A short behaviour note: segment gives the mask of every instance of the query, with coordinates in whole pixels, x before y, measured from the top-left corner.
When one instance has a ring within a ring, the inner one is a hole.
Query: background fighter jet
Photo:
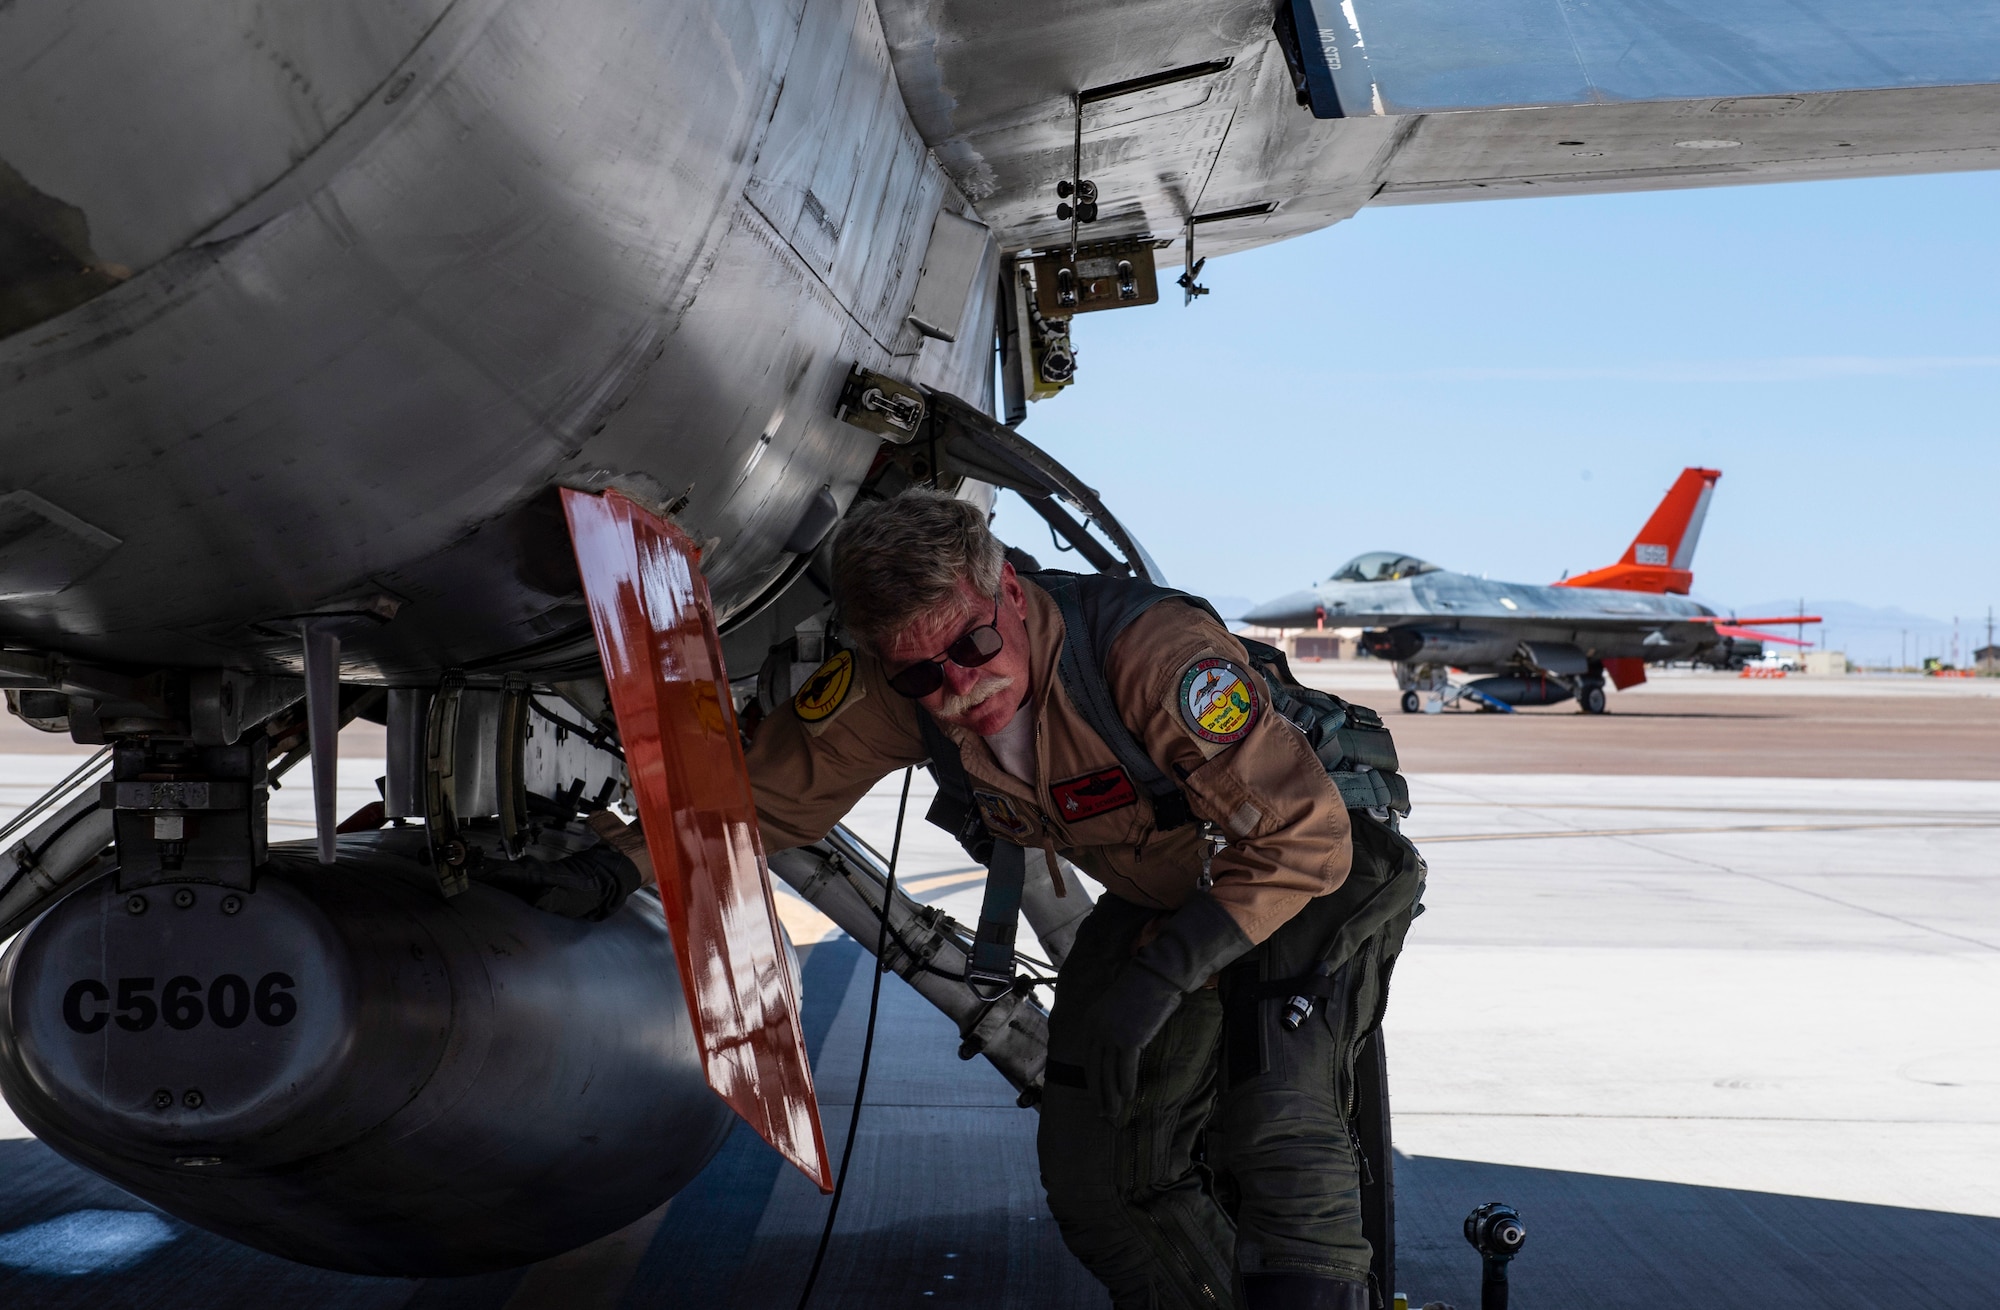
[[[1398,0],[182,0],[26,0],[0,5],[0,685],[22,721],[103,749],[0,841],[0,1076],[8,1101],[45,1142],[185,1219],[294,1258],[395,1275],[521,1263],[595,1239],[657,1206],[706,1163],[736,1109],[818,1179],[826,1167],[730,716],[778,704],[824,655],[824,542],[854,501],[917,481],[1021,491],[1098,568],[1152,575],[1144,554],[1084,487],[1005,426],[1074,379],[1073,318],[1157,298],[1154,259],[1185,262],[1191,299],[1203,257],[1319,229],[1368,205],[2000,166],[2000,9],[1963,0],[1437,5]],[[663,901],[584,902],[597,924],[531,910],[599,884],[581,813],[624,795],[640,807]],[[926,973],[913,979],[1028,1096],[1042,1069],[1033,1005],[983,1004]],[[387,725],[382,803],[342,821],[332,808],[337,730],[358,715]],[[266,846],[267,787],[311,758],[318,841]],[[859,940],[877,939],[852,852],[841,874],[798,878]],[[1630,594],[1636,632],[1678,642],[1706,613],[1670,595]],[[1328,318],[1330,349],[1367,317],[1352,304]]]
[[[1726,619],[1688,596],[1696,546],[1720,471],[1692,467],[1685,469],[1617,563],[1548,586],[1496,582],[1447,570],[1412,556],[1383,551],[1357,556],[1321,584],[1256,607],[1243,616],[1248,623],[1276,627],[1361,627],[1363,649],[1378,658],[1394,660],[1405,712],[1441,705],[1467,697],[1484,706],[1547,705],[1575,698],[1586,713],[1605,712],[1605,679],[1620,689],[1644,682],[1646,663],[1693,660],[1725,667],[1739,665],[1760,640],[1794,643],[1792,639],[1746,627],[1778,618]],[[1494,674],[1462,686],[1450,681],[1451,670]],[[1818,622],[1813,616],[1784,616],[1784,623]]]

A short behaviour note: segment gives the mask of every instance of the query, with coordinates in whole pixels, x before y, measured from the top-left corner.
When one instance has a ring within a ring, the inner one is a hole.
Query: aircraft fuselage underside
[[[73,275],[22,282],[0,269],[0,686],[27,722],[107,749],[7,838],[0,866],[0,1085],[25,1122],[57,1149],[188,1220],[299,1260],[376,1273],[470,1272],[569,1250],[658,1206],[705,1164],[730,1122],[704,1077],[659,901],[609,899],[583,816],[631,794],[559,491],[618,489],[691,540],[735,669],[746,675],[825,598],[801,578],[897,433],[841,421],[841,399],[856,365],[991,409],[999,246],[909,122],[873,4],[768,0],[727,6],[467,0],[241,20],[237,5],[198,4],[161,30],[134,16],[67,9],[59,42],[18,9],[0,15],[7,42],[43,52],[0,96],[0,217],[75,248]],[[332,814],[332,740],[356,716],[384,724],[389,746],[379,808]],[[310,755],[323,781],[321,848],[265,845],[267,788]],[[1039,1038],[1024,1000],[1010,1077],[1039,1080]],[[17,107],[67,103],[93,112],[35,119]]]
[[[467,0],[424,27],[383,6],[354,9],[351,23],[284,33],[290,58],[320,79],[320,129],[290,101],[296,88],[232,62],[236,21],[180,11],[174,32],[215,31],[206,45],[101,14],[39,60],[32,76],[100,109],[39,124],[35,150],[0,150],[52,207],[88,224],[92,257],[123,277],[68,313],[0,337],[6,404],[0,423],[0,637],[8,647],[141,674],[165,667],[296,673],[301,616],[343,616],[346,676],[385,683],[433,681],[447,668],[554,676],[596,665],[554,488],[615,486],[670,515],[695,540],[725,624],[782,575],[824,488],[845,506],[880,445],[833,413],[855,362],[979,401],[989,396],[998,263],[993,241],[964,257],[962,314],[927,335],[908,319],[939,212],[972,213],[908,122],[871,6],[800,5],[492,4]],[[104,114],[147,121],[148,159],[106,159]],[[219,82],[180,64],[222,60],[234,75]],[[128,65],[141,58],[166,70],[135,84]],[[182,132],[222,115],[229,131]]]

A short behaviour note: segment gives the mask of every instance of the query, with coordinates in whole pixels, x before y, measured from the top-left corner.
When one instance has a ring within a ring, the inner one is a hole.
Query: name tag
[[[1055,783],[1050,788],[1056,812],[1066,821],[1085,820],[1135,804],[1137,797],[1136,789],[1122,767],[1116,765],[1075,778]]]

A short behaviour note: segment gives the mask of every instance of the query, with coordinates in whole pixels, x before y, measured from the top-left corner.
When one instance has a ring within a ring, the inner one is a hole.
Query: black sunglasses
[[[992,621],[963,633],[947,648],[941,658],[923,660],[904,668],[887,679],[891,688],[907,698],[920,699],[931,694],[944,685],[943,663],[947,660],[964,668],[974,668],[984,665],[1000,653],[1004,643],[997,626],[1000,598],[996,594]]]

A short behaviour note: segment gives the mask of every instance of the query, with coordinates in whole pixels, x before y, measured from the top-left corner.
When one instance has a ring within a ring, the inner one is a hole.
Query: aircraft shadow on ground
[[[1461,1222],[1474,1205],[1498,1199],[1519,1207],[1531,1236],[1512,1272],[1513,1303],[1525,1310],[1665,1310],[1724,1307],[1764,1310],[1874,1310],[1891,1305],[1972,1305],[2000,1284],[2000,1219],[1443,1158],[1397,1156],[1399,1291],[1469,1310],[1479,1305],[1477,1257],[1463,1240]],[[524,1272],[425,1281],[356,1277],[298,1265],[161,1218],[133,1197],[63,1160],[38,1141],[0,1141],[0,1305],[47,1307],[258,1307],[304,1305],[360,1310],[491,1310],[508,1303]],[[990,1310],[1103,1305],[1102,1294],[1064,1250],[1035,1197],[1031,1145],[995,1139],[977,1163],[941,1161],[942,1174],[902,1176],[874,1224],[859,1205],[835,1242],[817,1302],[826,1310],[892,1304],[953,1304]],[[817,1235],[816,1209],[782,1230],[754,1239],[784,1166],[748,1129],[738,1129],[709,1169],[678,1197],[615,1300],[626,1310],[662,1306],[759,1307],[794,1298]],[[858,971],[859,946],[838,938],[803,951],[806,1037],[816,1057]]]
[[[1441,1300],[1463,1310],[1479,1306],[1479,1260],[1461,1233],[1464,1216],[1480,1203],[1500,1199],[1519,1208],[1530,1238],[1510,1274],[1513,1304],[1527,1310],[1671,1310],[1681,1307],[1769,1310],[1878,1310],[1889,1306],[1972,1305],[2000,1285],[2000,1219],[1749,1191],[1426,1157],[1397,1157],[1398,1280],[1414,1306]]]
[[[294,1305],[360,1310],[488,1310],[504,1305],[525,1276],[519,1269],[472,1277],[414,1280],[357,1276],[300,1265],[168,1219],[123,1190],[68,1162],[37,1140],[0,1141],[0,1305],[53,1310],[146,1307],[156,1310],[257,1310]],[[628,1304],[717,1304],[741,1272],[752,1234],[783,1162],[740,1124],[709,1168],[690,1185],[651,1245],[624,1299]],[[850,985],[861,950],[852,940],[840,939],[800,950],[805,996],[802,1018],[809,1047],[815,1056]]]
[[[52,1310],[99,1310],[103,1307],[157,1308],[310,1306],[354,1310],[387,1310],[407,1304],[414,1286],[409,1280],[359,1277],[303,1266],[167,1219],[125,1191],[66,1161],[38,1140],[0,1140],[0,1305]]]

